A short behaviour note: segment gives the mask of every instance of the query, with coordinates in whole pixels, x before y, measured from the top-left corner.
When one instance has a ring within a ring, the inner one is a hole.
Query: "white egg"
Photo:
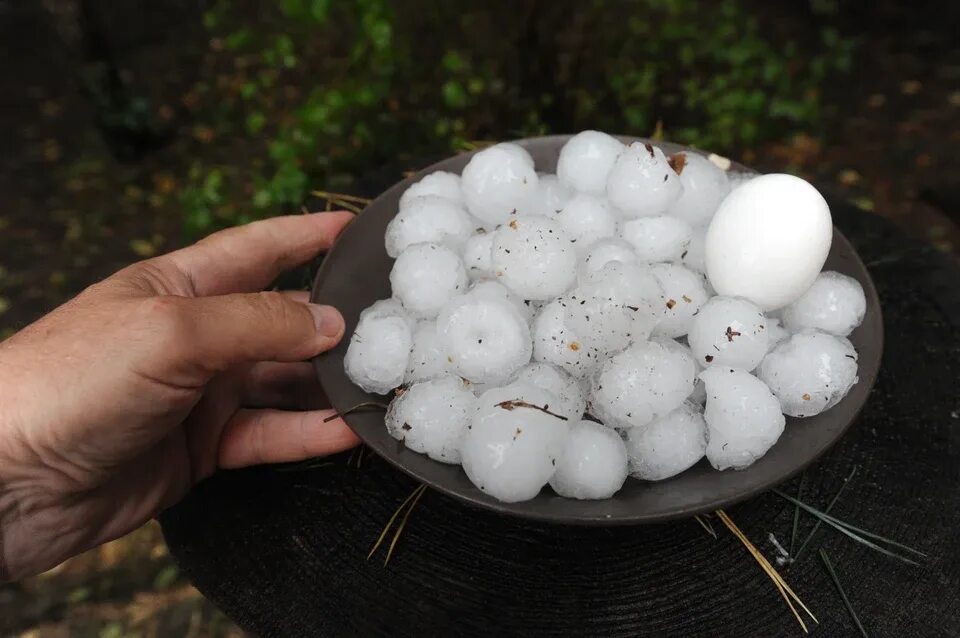
[[[708,229],[705,248],[706,271],[711,284],[719,295],[743,297],[752,301],[766,311],[781,308],[797,299],[810,288],[824,265],[832,240],[832,221],[828,204],[817,190],[805,180],[787,174],[771,174],[758,177],[731,192],[721,204]]]

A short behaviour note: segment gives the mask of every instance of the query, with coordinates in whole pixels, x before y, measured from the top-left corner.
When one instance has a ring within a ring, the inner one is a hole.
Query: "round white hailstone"
[[[679,218],[663,215],[628,220],[622,223],[619,236],[631,244],[640,261],[652,262],[680,261],[684,252],[687,251],[694,231],[689,224]]]
[[[571,326],[564,300],[557,299],[546,304],[537,314],[532,324],[533,352],[533,360],[554,364],[577,378],[583,378],[590,374],[598,363],[598,354],[587,347],[587,335],[581,335]]]
[[[399,203],[401,210],[410,199],[423,196],[438,196],[462,204],[461,181],[460,176],[454,173],[445,171],[436,171],[425,176],[419,181],[407,188],[401,196]]]
[[[649,144],[634,142],[625,148],[617,158],[608,177],[606,193],[611,203],[627,218],[662,215],[679,196],[683,189],[679,178],[661,149]]]
[[[705,250],[706,228],[694,228],[692,234],[690,241],[685,250],[681,255],[680,262],[688,268],[694,271],[705,275],[706,271],[705,258]]]
[[[815,328],[837,336],[846,337],[858,326],[862,323],[866,309],[865,295],[862,287],[856,279],[834,271],[825,271],[820,274],[811,287],[798,299],[783,309],[782,315],[785,326],[792,332],[807,328]]]
[[[498,144],[483,150],[474,155],[462,172],[462,191],[468,210],[483,223],[490,227],[506,223],[513,214],[528,212],[533,206],[538,187],[538,178],[528,154],[519,153],[516,145]]]
[[[555,174],[539,174],[538,189],[532,212],[533,214],[553,218],[560,212],[574,194],[570,188],[559,180]]]
[[[763,361],[758,372],[759,378],[765,382],[779,399],[784,413],[796,417],[810,417],[832,407],[842,400],[857,381],[858,357],[853,345],[844,337],[839,337],[817,330],[805,329],[778,345]]]
[[[685,402],[675,409],[645,426],[632,428],[627,431],[626,448],[629,459],[631,475],[639,479],[653,481],[663,480],[681,473],[693,466],[704,456],[707,446],[706,423],[698,407]]]
[[[557,222],[541,216],[513,217],[494,233],[492,263],[496,278],[522,299],[547,300],[564,293],[575,282],[577,258],[571,239]]]
[[[676,153],[674,165],[679,172],[679,178],[684,190],[669,209],[668,213],[688,222],[692,226],[706,226],[716,211],[720,203],[730,191],[730,185],[726,172],[702,155],[692,152]],[[679,161],[681,155],[684,159]]]
[[[688,335],[688,341],[698,364],[702,366],[723,366],[740,368],[750,371],[756,368],[767,352],[768,336],[765,316],[758,306],[744,299],[718,296],[709,299],[701,308],[693,320]]]
[[[436,331],[436,322],[432,320],[423,320],[418,322],[413,332],[411,349],[406,371],[404,375],[404,383],[408,384],[432,379],[449,373],[448,363]]]
[[[377,302],[362,312],[356,328],[351,338],[344,361],[346,374],[355,384],[367,392],[384,394],[402,384],[411,349],[413,322],[398,302],[391,299]]]
[[[485,231],[473,233],[466,241],[463,250],[463,260],[470,280],[485,280],[494,278],[492,263],[493,234]]]
[[[677,342],[669,340],[653,340],[635,344],[603,363],[594,376],[589,408],[605,425],[621,429],[647,425],[656,418],[666,414],[680,405],[693,391],[696,366],[687,349]]]
[[[409,198],[401,205],[398,213],[388,224],[385,235],[385,244],[388,255],[395,258],[404,250],[413,244],[429,242],[444,243],[454,247],[462,246],[470,236],[474,229],[474,223],[461,205],[448,199],[433,195]]]
[[[622,143],[608,134],[597,131],[588,130],[575,135],[563,146],[558,157],[557,174],[561,181],[577,191],[597,195],[602,195],[606,192],[608,176],[617,158],[625,147]]]
[[[776,443],[783,431],[785,422],[779,402],[763,382],[744,370],[712,365],[700,374],[706,386],[707,398],[704,416],[708,427],[706,456],[715,469],[724,470],[729,468],[740,469],[748,466],[761,457]]]
[[[581,280],[590,273],[598,271],[611,262],[636,263],[638,258],[630,243],[617,237],[608,237],[594,242],[586,251],[581,258],[578,272]]]
[[[528,365],[521,369],[516,376],[515,381],[526,382],[549,392],[558,397],[558,402],[551,406],[551,410],[566,417],[571,422],[575,422],[582,418],[585,408],[586,402],[584,393],[579,382],[570,375],[557,367],[547,363],[536,362]]]
[[[451,249],[443,245],[432,243],[412,245],[402,252],[391,269],[390,280],[393,293],[411,315],[421,318],[434,318],[442,307],[452,298],[465,290],[468,280],[464,266],[459,256]]]
[[[608,499],[622,488],[627,476],[628,460],[623,440],[615,431],[595,422],[583,420],[571,425],[563,450],[557,461],[556,470],[549,482],[551,486],[560,496],[579,499]]]
[[[670,263],[661,263],[650,266],[651,270],[663,289],[666,298],[665,305],[666,311],[653,330],[653,334],[673,338],[683,336],[688,333],[694,317],[708,298],[703,276],[679,265]]]
[[[517,400],[541,407],[556,402],[556,398],[549,393],[528,384],[516,383],[502,388],[494,388],[481,395],[460,449],[463,469],[472,483],[485,493],[503,502],[517,502],[534,498],[554,473],[558,457],[562,452],[569,429],[567,422],[534,407],[515,406]]]
[[[413,384],[391,401],[385,420],[388,433],[414,451],[426,454],[436,461],[453,464],[460,464],[460,446],[476,407],[476,399],[467,382],[456,376],[447,375],[438,378]]]
[[[531,154],[522,146],[516,143],[510,142],[497,143],[496,147],[508,151],[532,168],[536,165]]]
[[[442,309],[437,319],[437,332],[451,370],[473,383],[499,383],[505,381],[530,360],[532,348],[529,326],[514,304],[507,300],[468,293],[455,298]]]
[[[470,289],[471,294],[479,299],[499,299],[509,301],[525,319],[528,323],[532,321],[534,314],[534,309],[531,302],[520,299],[514,295],[502,284],[496,281],[481,281],[475,283]]]
[[[596,196],[587,194],[578,194],[568,201],[556,218],[571,239],[579,253],[583,254],[598,240],[605,238],[611,238],[616,234],[617,226],[617,219],[616,215],[606,200]]]
[[[766,324],[766,329],[768,333],[768,353],[778,346],[782,342],[790,337],[790,332],[781,325],[781,320],[768,314]]]

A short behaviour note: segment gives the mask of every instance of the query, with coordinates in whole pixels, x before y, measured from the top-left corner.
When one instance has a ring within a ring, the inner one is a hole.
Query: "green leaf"
[[[260,112],[252,112],[247,116],[246,123],[246,128],[249,134],[255,134],[262,130],[267,120],[265,115]]]
[[[465,61],[459,53],[455,51],[448,51],[443,55],[442,62],[442,66],[447,70],[455,73],[463,70],[466,65]]]
[[[467,103],[467,96],[462,85],[458,81],[450,80],[443,85],[442,89],[444,101],[449,107],[456,109],[460,109],[465,107]]]

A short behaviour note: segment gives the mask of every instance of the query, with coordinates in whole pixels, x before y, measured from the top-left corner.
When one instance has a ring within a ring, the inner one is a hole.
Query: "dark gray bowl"
[[[864,323],[849,337],[859,353],[859,381],[841,403],[820,415],[805,419],[787,418],[786,429],[778,442],[763,458],[744,470],[717,472],[704,460],[678,476],[659,482],[645,482],[629,478],[620,492],[608,500],[584,501],[559,497],[547,486],[534,500],[517,503],[500,503],[473,486],[459,466],[443,464],[408,449],[387,434],[382,412],[353,413],[344,418],[368,446],[402,471],[441,492],[468,503],[505,514],[566,524],[603,525],[641,524],[689,516],[723,507],[758,494],[790,478],[827,451],[853,423],[871,391],[879,368],[883,342],[882,317],[876,290],[867,270],[846,238],[835,228],[832,247],[825,268],[842,272],[859,280],[866,294],[867,309]],[[388,277],[392,262],[385,252],[383,239],[386,226],[396,212],[399,198],[406,188],[431,171],[444,170],[460,173],[473,153],[448,158],[400,182],[376,198],[340,238],[325,259],[314,283],[312,300],[338,307],[345,317],[347,336],[351,334],[363,309],[390,294]],[[342,411],[364,401],[381,399],[354,386],[344,373],[343,362],[349,339],[345,338],[337,348],[315,359],[315,367],[324,390],[337,410]],[[538,171],[554,172],[559,151],[570,136],[550,136],[517,141],[532,154]],[[691,149],[674,144],[654,142],[668,153]],[[620,137],[623,142],[648,139]],[[737,164],[735,170],[750,170]]]

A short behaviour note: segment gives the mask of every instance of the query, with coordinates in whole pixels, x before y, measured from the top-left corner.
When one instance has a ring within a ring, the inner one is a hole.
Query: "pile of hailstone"
[[[681,473],[705,457],[716,470],[744,468],[763,456],[783,433],[785,416],[813,416],[841,401],[857,378],[857,354],[846,337],[863,319],[866,298],[857,280],[835,272],[823,272],[801,297],[773,314],[744,298],[716,296],[705,274],[704,247],[708,224],[725,197],[751,180],[749,175],[726,172],[724,159],[688,153],[667,157],[659,147],[637,143],[627,146],[605,133],[587,131],[574,136],[560,152],[556,174],[539,174],[529,153],[514,143],[497,144],[474,155],[460,176],[444,171],[431,173],[405,191],[385,236],[386,250],[395,260],[390,276],[393,298],[378,301],[362,313],[345,358],[346,373],[365,392],[395,394],[385,420],[390,434],[411,449],[442,463],[460,464],[475,486],[499,500],[513,502],[534,498],[547,483],[561,496],[583,499],[607,499],[620,489],[628,476],[655,482]]]

